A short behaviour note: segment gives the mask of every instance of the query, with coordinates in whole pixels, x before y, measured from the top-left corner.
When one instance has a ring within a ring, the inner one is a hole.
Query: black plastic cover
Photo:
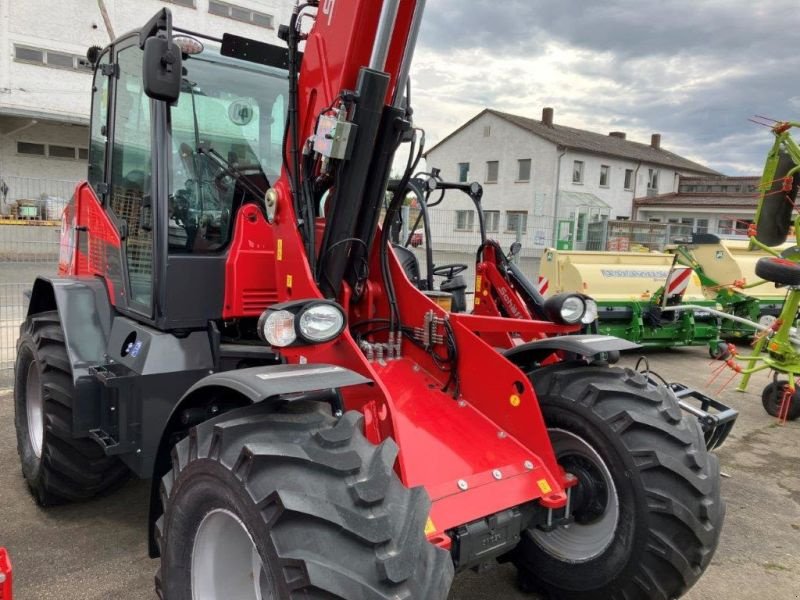
[[[560,350],[587,357],[595,356],[600,353],[636,349],[642,346],[626,340],[612,336],[600,335],[568,335],[537,340],[509,349],[502,354],[516,364],[519,359],[526,358],[530,355],[538,355],[545,356],[555,351]]]
[[[783,192],[784,179],[789,171],[796,166],[794,162],[788,153],[782,152],[772,179],[772,184],[769,190],[765,192],[761,200],[758,215],[756,239],[763,244],[772,247],[780,245],[786,242],[792,223],[792,214],[798,191],[798,183],[800,183],[800,173],[795,173],[792,180],[791,189]]]
[[[247,38],[225,33],[222,38],[222,45],[220,51],[221,55],[281,69],[289,69],[289,53],[287,48],[277,46]],[[298,64],[302,63],[302,53],[298,53]]]
[[[180,49],[165,38],[157,37],[149,37],[144,44],[143,69],[143,88],[148,97],[170,103],[177,101],[180,93],[182,74],[182,58]]]
[[[193,385],[183,397],[188,396],[202,388],[213,387],[229,388],[240,393],[253,402],[259,402],[274,396],[345,387],[370,383],[369,379],[346,368],[327,364],[286,365],[264,366],[217,373],[207,376]]]

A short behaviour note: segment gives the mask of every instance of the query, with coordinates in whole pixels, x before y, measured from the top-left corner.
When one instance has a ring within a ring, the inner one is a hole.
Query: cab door
[[[109,156],[106,195],[106,206],[116,219],[122,243],[122,258],[126,297],[129,310],[149,319],[153,316],[154,262],[153,169],[151,118],[152,102],[143,91],[142,78],[143,52],[138,45],[138,37],[132,36],[117,43],[112,55],[114,64],[113,107],[110,122]]]

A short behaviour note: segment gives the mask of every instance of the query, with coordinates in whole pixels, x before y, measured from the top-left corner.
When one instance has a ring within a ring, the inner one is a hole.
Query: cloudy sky
[[[778,119],[800,119],[800,51],[797,44],[800,21],[797,0],[518,0],[429,0],[413,71],[413,98],[417,122],[428,132],[428,148],[486,106],[538,119],[543,106],[554,106],[556,123],[607,133],[613,130],[627,131],[629,139],[648,143],[652,132],[662,132],[663,147],[731,175],[760,173],[770,141],[769,131],[748,121],[756,113]]]

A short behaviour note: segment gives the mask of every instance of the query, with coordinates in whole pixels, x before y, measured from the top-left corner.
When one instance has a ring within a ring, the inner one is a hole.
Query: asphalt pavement
[[[726,377],[707,387],[711,371],[705,348],[697,348],[647,353],[652,368],[671,381],[680,381],[707,391],[740,410],[742,414],[727,444],[718,452],[724,474],[723,491],[728,507],[721,543],[708,571],[686,598],[691,600],[800,599],[800,421],[781,426],[761,409],[760,392],[767,381],[766,375],[753,379],[751,393],[737,394],[732,387],[716,394]],[[40,510],[26,491],[17,460],[11,392],[0,390],[0,545],[9,548],[14,564],[15,600],[154,600],[153,575],[158,563],[147,557],[146,530],[148,482],[133,481],[112,495],[82,504]],[[484,574],[466,573],[456,577],[450,600],[506,599],[511,600],[534,599],[516,590],[513,567],[503,566]]]

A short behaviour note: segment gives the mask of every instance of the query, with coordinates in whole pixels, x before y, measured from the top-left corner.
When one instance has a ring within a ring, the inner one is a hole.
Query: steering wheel
[[[446,277],[447,279],[451,279],[457,275],[462,273],[468,269],[468,265],[455,263],[453,264],[448,264],[437,266],[433,269],[433,275],[437,276]]]

